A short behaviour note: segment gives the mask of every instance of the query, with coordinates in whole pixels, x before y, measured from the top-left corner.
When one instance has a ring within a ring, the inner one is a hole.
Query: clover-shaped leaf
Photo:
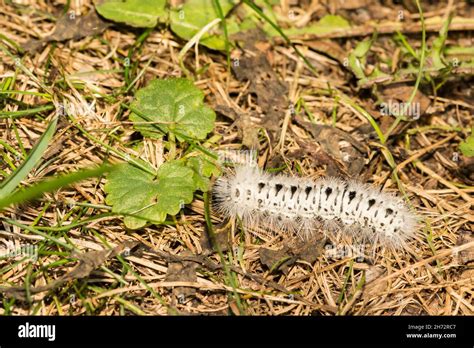
[[[186,165],[194,171],[193,178],[196,188],[204,192],[208,191],[209,187],[209,180],[208,178],[212,175],[218,176],[220,174],[220,170],[218,168],[213,162],[209,156],[200,155],[198,156],[192,157],[187,160]]]
[[[198,139],[204,139],[214,126],[215,115],[214,111],[203,104],[204,94],[199,88],[195,87],[192,81],[183,78],[156,80],[150,82],[148,86],[139,90],[136,94],[136,100],[132,103],[132,107],[141,115],[145,115],[147,120],[134,113],[130,113],[130,118],[135,124],[135,128],[141,132],[144,136],[160,138],[163,134],[149,122],[155,122],[158,127],[163,131],[167,133],[171,132],[177,135],[178,140],[183,140],[180,135],[186,136]]]
[[[166,0],[106,0],[102,1],[98,0],[96,5],[96,9],[99,14],[107,19],[117,22],[121,22],[136,27],[155,27],[158,21],[164,21],[168,15],[168,12],[165,7],[166,5]]]
[[[174,215],[178,213],[183,205],[191,202],[196,186],[193,177],[193,170],[185,166],[182,162],[172,161],[162,164],[155,174],[150,173],[154,171],[150,167],[148,172],[129,164],[124,164],[108,175],[108,181],[104,188],[108,194],[106,198],[106,203],[112,205],[112,212],[126,215],[123,221],[128,228],[135,229],[145,226],[147,222],[158,223],[165,221],[167,215]]]

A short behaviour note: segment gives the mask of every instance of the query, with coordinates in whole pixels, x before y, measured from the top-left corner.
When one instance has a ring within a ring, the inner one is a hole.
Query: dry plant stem
[[[441,258],[451,255],[455,255],[460,252],[467,249],[474,248],[474,241],[465,244],[441,251],[440,251],[435,255],[426,259],[421,260],[409,266],[378,279],[372,283],[371,283],[369,287],[374,287],[380,283],[381,283],[398,276],[409,271],[430,263]]]
[[[344,29],[321,34],[314,35],[314,34],[298,36],[293,36],[292,39],[312,40],[316,38],[345,38],[361,36],[367,36],[372,35],[375,31],[379,34],[392,34],[398,31],[407,34],[419,33],[421,30],[421,24],[418,22],[408,24],[401,22],[384,22],[377,25],[365,25],[352,27],[349,29]],[[450,31],[470,31],[474,30],[474,20],[470,18],[454,17],[449,28]],[[444,24],[444,19],[440,17],[426,23],[425,27],[427,32],[439,32]]]
[[[298,80],[302,70],[304,66],[302,61],[299,59],[295,70],[295,74],[293,78],[293,82],[290,89],[289,99],[291,106],[286,110],[281,133],[279,141],[274,150],[281,152],[284,146],[285,142],[285,138],[287,130],[290,120],[294,113],[294,106],[297,99],[297,92]],[[302,52],[305,53],[307,52]]]
[[[3,284],[24,290],[28,287],[32,303],[17,301],[0,307],[0,315],[169,315],[171,306],[181,315],[244,313],[250,315],[473,315],[473,281],[470,234],[474,220],[472,198],[474,193],[469,172],[469,158],[461,155],[458,144],[466,139],[473,122],[469,80],[473,70],[467,63],[472,56],[469,44],[474,28],[470,1],[423,2],[427,50],[436,41],[450,13],[455,13],[440,60],[447,63],[459,57],[461,64],[441,71],[426,60],[424,75],[446,85],[421,90],[431,102],[419,122],[404,122],[388,140],[385,133],[390,123],[378,113],[374,101],[375,94],[399,86],[413,85],[419,71],[422,24],[415,8],[403,11],[404,20],[395,21],[400,4],[375,0],[363,11],[349,9],[333,12],[319,1],[285,2],[272,6],[279,24],[305,29],[327,14],[342,15],[352,26],[336,32],[301,35],[302,40],[290,42],[275,36],[256,41],[252,33],[244,38],[257,45],[254,58],[260,55],[269,61],[268,72],[288,87],[288,102],[298,103],[294,115],[284,104],[276,116],[283,128],[271,131],[259,122],[266,106],[251,89],[256,80],[266,79],[257,66],[250,80],[239,80],[230,68],[227,54],[204,47],[203,37],[224,38],[222,18],[227,18],[232,56],[239,59],[243,41],[231,34],[243,3],[204,28],[197,28],[191,40],[183,40],[165,24],[141,31],[118,23],[92,36],[52,42],[43,40],[40,50],[26,52],[21,48],[32,39],[49,37],[61,23],[48,14],[58,11],[51,1],[29,1],[27,10],[11,1],[0,1],[0,98],[5,110],[0,118],[0,181],[4,180],[27,159],[47,125],[66,103],[73,108],[59,118],[57,128],[38,165],[21,182],[21,189],[30,187],[47,177],[69,173],[107,161],[126,161],[147,171],[141,160],[156,168],[168,159],[169,140],[141,139],[129,117],[133,94],[153,80],[189,76],[205,96],[205,103],[219,115],[212,134],[204,144],[191,139],[175,143],[174,159],[183,160],[205,153],[209,158],[219,150],[242,150],[242,136],[253,127],[258,127],[259,167],[284,168],[284,173],[313,180],[330,175],[346,175],[402,192],[404,186],[412,204],[429,228],[422,227],[404,252],[383,251],[360,262],[344,253],[336,257],[313,252],[314,261],[296,260],[290,267],[270,270],[260,256],[260,250],[283,251],[289,244],[282,231],[269,231],[261,226],[243,231],[214,212],[209,218],[221,232],[231,230],[226,245],[229,258],[223,262],[202,240],[207,225],[200,192],[169,224],[148,225],[131,233],[111,206],[105,206],[107,177],[85,180],[44,195],[41,199],[5,209],[0,214],[0,252],[28,244],[40,250],[36,264],[21,257],[0,259]],[[128,257],[111,257],[77,283],[74,279],[54,284],[73,269],[68,249],[74,246],[80,254],[108,249],[127,241],[141,241],[149,250],[132,249]],[[358,90],[352,69],[344,65],[344,57],[375,32],[379,34],[371,46],[365,65],[367,76],[376,68],[389,75],[386,81],[375,75]],[[165,280],[168,273],[179,263],[192,266],[194,279]],[[298,120],[308,117],[318,128],[337,120],[332,136],[314,134]],[[82,15],[95,8],[92,0],[71,1],[68,9]],[[191,290],[182,304],[173,291],[180,287]],[[83,103],[93,111],[88,114],[74,110]],[[163,123],[144,117],[138,125]],[[287,13],[294,9],[297,18],[290,22]],[[315,65],[317,75],[301,61]],[[352,135],[360,146],[341,135]],[[351,260],[355,260],[352,272],[346,273]],[[281,254],[283,260],[293,256],[292,252]],[[72,295],[85,300],[69,302]],[[221,115],[220,105],[231,111]],[[364,274],[368,283],[360,289]],[[367,166],[351,165],[362,160]],[[338,1],[344,8],[350,1]],[[48,284],[59,286],[48,291]],[[133,63],[126,67],[125,57]]]
[[[405,166],[422,156],[427,153],[437,148],[446,143],[452,139],[456,137],[456,134],[453,134],[449,136],[427,147],[425,147],[419,150],[415,153],[410,156],[409,158],[402,162],[397,165],[396,170],[398,172],[402,170]]]
[[[147,247],[147,252],[165,260],[169,262],[184,261],[190,261],[198,263],[213,271],[223,270],[224,266],[221,264],[217,264],[203,256],[182,256],[174,255],[158,250],[151,250]],[[243,271],[240,267],[231,265],[230,270],[243,276],[258,282],[261,286],[269,286],[290,296],[291,292],[289,291],[279,284],[269,280],[267,280],[260,276]],[[329,306],[312,303],[299,295],[293,295],[296,299],[314,307],[315,307],[334,313],[336,312],[336,308]]]
[[[415,164],[418,168],[432,177],[447,187],[448,187],[458,194],[461,197],[472,206],[474,202],[474,198],[471,197],[471,196],[459,189],[454,185],[445,179],[423,164],[422,162],[416,161]]]
[[[181,50],[178,56],[179,61],[182,68],[185,73],[190,75],[190,73],[184,66],[183,59],[187,52],[191,49],[193,45],[197,46],[201,37],[206,33],[214,26],[221,22],[221,18],[216,18],[205,26],[197,33],[195,34],[193,38],[191,38]]]

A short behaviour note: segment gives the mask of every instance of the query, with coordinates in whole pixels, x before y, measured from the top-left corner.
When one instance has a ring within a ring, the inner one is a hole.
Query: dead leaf
[[[385,86],[381,94],[381,98],[385,101],[380,111],[387,109],[392,110],[396,113],[404,107],[406,102],[410,99],[414,87],[412,86],[396,84]],[[431,103],[431,100],[418,89],[411,104],[407,106],[407,117],[411,120],[416,120],[424,115]],[[387,112],[382,112],[382,115],[387,114]]]
[[[223,253],[229,249],[229,237],[226,229],[222,230],[216,230],[214,234],[215,241],[219,247],[219,248]],[[207,232],[201,235],[200,244],[204,254],[207,255],[218,251],[213,248],[213,247],[209,236]]]
[[[111,249],[95,251],[95,250],[83,253],[72,252],[71,258],[77,258],[79,264],[69,272],[68,272],[56,280],[46,285],[28,289],[31,295],[55,289],[68,281],[84,278],[90,275],[90,273],[111,258],[117,256],[125,250],[132,250],[138,243],[136,242],[125,242]],[[0,287],[0,292],[4,292],[5,296],[10,296],[23,301],[27,299],[27,296],[25,287]]]
[[[388,285],[388,281],[377,281],[381,278],[386,275],[386,270],[381,266],[375,265],[370,267],[365,273],[366,281],[364,285],[362,297],[363,299],[368,300],[373,297],[382,292],[386,289]]]
[[[310,157],[312,161],[311,162],[312,166],[319,165],[329,165],[334,160],[329,155],[320,148],[316,148],[312,143],[308,141],[303,139],[295,138],[294,140],[297,142],[300,148],[299,150],[291,151],[288,152],[287,157],[290,159],[300,159],[306,155]]]
[[[310,240],[302,240],[298,239],[298,240],[292,249],[292,253],[296,256],[298,260],[302,260],[312,264],[312,263],[316,261],[319,256],[324,252],[324,247],[326,243],[326,238],[321,234],[317,234]]]
[[[93,36],[102,32],[112,24],[105,21],[98,16],[95,10],[91,10],[85,16],[74,16],[68,13],[65,14],[57,20],[54,32],[50,35],[40,40],[32,39],[22,45],[23,49],[31,53],[34,53],[47,43],[53,41],[78,40],[89,36]]]
[[[314,237],[308,240],[295,239],[281,249],[275,250],[264,248],[259,248],[259,255],[261,263],[273,271],[280,271],[285,274],[287,274],[290,268],[296,261],[301,260],[311,263],[315,262],[319,256],[323,253],[326,240],[323,234],[316,234]]]
[[[239,129],[239,134],[242,140],[243,145],[250,149],[259,149],[259,138],[258,140],[259,127],[256,127],[254,123],[251,120],[251,116],[249,113],[245,113],[240,115],[240,116],[236,123]]]
[[[294,121],[308,131],[319,144],[324,152],[331,157],[334,161],[329,161],[328,165],[327,174],[336,176],[347,173],[346,175],[353,177],[359,176],[365,166],[365,158],[363,155],[368,152],[366,146],[354,138],[353,136],[342,130],[328,125],[315,124],[305,121],[301,117],[296,116]]]
[[[169,262],[167,272],[165,277],[165,281],[174,282],[174,281],[191,282],[197,282],[197,276],[196,271],[198,264],[194,262],[190,261],[179,261],[175,262]],[[181,286],[173,288],[173,293],[178,299],[178,301],[184,301],[185,298],[192,296],[196,293],[196,289],[192,287],[182,287]],[[189,256],[193,254],[189,252],[184,252],[182,256]]]
[[[259,256],[261,263],[267,267],[272,271],[278,270],[287,275],[290,266],[294,264],[296,260],[295,260],[293,256],[290,256],[289,247],[285,246],[284,248],[279,250],[275,250],[264,248],[259,248]]]
[[[461,154],[460,159],[459,167],[456,172],[456,173],[466,184],[470,185],[474,185],[474,158],[472,157],[462,156]]]
[[[237,111],[233,108],[226,105],[218,104],[214,106],[214,108],[215,112],[220,114],[234,121],[238,119],[239,115]]]
[[[234,121],[238,129],[238,138],[242,140],[243,145],[250,149],[259,149],[259,141],[258,136],[259,128],[250,120],[254,113],[239,113],[234,109],[228,106],[219,104],[215,106],[215,111],[224,116],[229,118]]]
[[[242,39],[244,50],[238,52],[234,51],[233,56],[238,55],[238,64],[233,64],[233,70],[238,80],[243,81],[250,81],[249,91],[257,96],[257,102],[262,115],[254,115],[261,119],[261,123],[252,127],[255,128],[259,126],[265,128],[268,132],[272,143],[276,140],[277,134],[280,130],[280,124],[288,108],[288,100],[287,98],[288,88],[286,83],[280,80],[272,68],[269,59],[271,54],[269,50],[268,40],[264,35],[262,40],[258,41],[258,31],[253,30],[235,37],[238,41]],[[251,128],[247,124],[244,124],[247,130]],[[256,141],[251,139],[250,144]],[[259,42],[264,42],[264,44],[259,44]]]
[[[459,263],[460,264],[465,265],[473,261],[474,261],[474,248],[470,248],[459,252],[456,256]],[[460,230],[457,240],[456,245],[461,245],[472,242],[474,241],[474,233],[470,231],[462,230],[461,232]]]

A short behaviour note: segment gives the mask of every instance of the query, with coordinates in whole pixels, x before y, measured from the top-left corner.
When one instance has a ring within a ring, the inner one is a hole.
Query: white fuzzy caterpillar
[[[409,239],[413,237],[416,230],[417,219],[400,198],[385,192],[380,192],[366,184],[353,181],[346,181],[336,178],[322,178],[315,181],[299,178],[280,175],[271,175],[262,171],[258,167],[247,164],[236,167],[235,174],[218,179],[213,189],[213,201],[218,211],[231,218],[240,217],[246,226],[265,225],[305,237],[309,237],[320,226],[329,234],[339,232],[373,246],[382,246],[398,249],[402,248]]]

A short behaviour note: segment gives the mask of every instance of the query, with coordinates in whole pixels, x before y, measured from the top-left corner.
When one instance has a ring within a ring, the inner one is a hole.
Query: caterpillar
[[[281,231],[298,235],[302,238],[309,238],[317,229],[321,229],[329,235],[339,233],[375,247],[380,246],[397,249],[403,248],[408,240],[414,237],[417,225],[417,218],[399,197],[376,189],[367,184],[352,180],[347,181],[333,177],[321,178],[315,181],[303,178],[268,174],[253,164],[244,164],[236,166],[234,174],[221,177],[217,179],[212,191],[213,206],[222,214],[231,218],[240,218],[245,226],[265,225]]]

